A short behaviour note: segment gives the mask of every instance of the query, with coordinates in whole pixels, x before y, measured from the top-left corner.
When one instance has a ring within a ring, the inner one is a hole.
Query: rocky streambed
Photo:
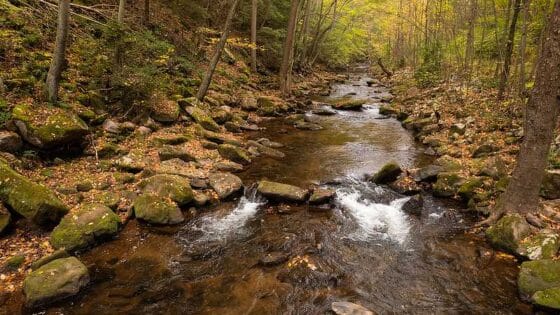
[[[205,140],[195,145],[205,154],[217,154],[223,159],[205,168],[205,156],[188,146],[179,150],[176,145],[190,142],[170,130],[156,138],[163,143],[154,154],[134,150],[110,160],[110,166],[121,171],[120,180],[134,183],[136,194],[130,197],[132,207],[119,212],[120,199],[112,203],[86,203],[63,218],[50,237],[53,247],[80,253],[79,261],[59,251],[36,266],[24,285],[28,306],[39,305],[52,298],[47,290],[58,289],[56,298],[71,297],[42,307],[49,313],[87,314],[92,313],[157,313],[235,314],[319,313],[331,310],[339,314],[348,314],[353,311],[436,313],[530,313],[532,308],[519,300],[516,285],[518,269],[513,257],[497,253],[486,244],[484,236],[465,232],[473,223],[460,204],[423,193],[420,184],[395,179],[403,168],[425,167],[432,160],[398,121],[380,113],[383,104],[392,98],[388,88],[360,73],[355,73],[346,81],[333,84],[329,96],[314,99],[304,111],[291,116],[252,121],[265,130],[257,130],[250,119],[220,121],[227,113],[210,117],[195,104],[181,104],[196,123],[192,128]],[[285,110],[272,98],[255,105],[245,102],[245,110],[258,109],[261,116],[271,116]],[[7,301],[7,311],[15,313],[25,311],[23,294],[15,293]],[[248,130],[247,146],[235,137],[218,132],[222,128],[217,121],[230,131]],[[130,220],[133,213],[138,220]]]

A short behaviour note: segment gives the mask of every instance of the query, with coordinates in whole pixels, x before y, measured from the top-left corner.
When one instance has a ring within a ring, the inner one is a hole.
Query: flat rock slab
[[[258,192],[265,197],[275,201],[300,202],[304,202],[308,195],[309,191],[295,186],[279,183],[267,181],[260,181],[257,190]]]
[[[219,198],[223,200],[227,198],[241,190],[243,186],[242,180],[238,177],[230,173],[223,173],[219,172],[217,173],[213,173],[209,175],[209,183],[211,187],[215,190]]]
[[[309,200],[309,203],[314,205],[327,203],[331,201],[334,197],[336,193],[334,190],[321,188],[319,189],[315,189],[312,194]]]
[[[27,306],[34,307],[50,303],[75,295],[84,287],[88,284],[90,279],[87,267],[75,257],[70,257],[54,260],[44,265],[29,274],[25,279],[23,285],[23,289]]]

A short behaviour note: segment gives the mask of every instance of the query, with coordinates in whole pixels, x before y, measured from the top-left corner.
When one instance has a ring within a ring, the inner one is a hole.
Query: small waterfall
[[[407,202],[409,198],[402,198],[391,201],[389,204],[376,203],[369,200],[364,195],[365,184],[354,186],[350,189],[339,189],[337,192],[337,204],[342,208],[348,211],[355,220],[358,226],[358,230],[348,236],[352,239],[362,241],[371,240],[372,237],[377,237],[383,239],[387,239],[402,244],[406,241],[410,230],[410,224],[407,219],[406,215],[402,210],[403,205]],[[369,194],[376,189],[367,188]]]
[[[201,231],[204,235],[198,240],[205,241],[214,241],[225,240],[231,236],[242,232],[245,225],[248,221],[256,215],[260,207],[266,203],[261,197],[257,195],[256,189],[254,187],[246,189],[244,196],[240,198],[237,206],[228,214],[222,217],[213,214],[201,218],[195,228],[196,230]]]

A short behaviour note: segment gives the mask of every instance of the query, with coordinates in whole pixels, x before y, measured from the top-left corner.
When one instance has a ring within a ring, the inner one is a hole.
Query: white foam
[[[359,227],[357,231],[349,236],[353,239],[364,241],[371,239],[373,237],[380,237],[384,239],[389,239],[402,245],[406,240],[410,230],[410,226],[406,214],[402,211],[402,207],[409,198],[398,199],[392,202],[388,205],[384,204],[371,203],[366,200],[361,200],[361,194],[355,190],[351,192],[337,191],[337,201],[340,206],[348,211],[355,219]]]
[[[234,210],[224,217],[211,216],[203,217],[196,229],[202,231],[204,234],[200,240],[204,240],[205,241],[226,239],[233,234],[239,233],[247,222],[248,221],[257,214],[259,207],[265,203],[255,198],[249,199],[243,196]]]

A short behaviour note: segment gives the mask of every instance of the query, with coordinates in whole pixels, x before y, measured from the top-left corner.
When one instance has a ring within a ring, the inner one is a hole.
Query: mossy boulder
[[[75,144],[81,142],[89,130],[87,124],[76,115],[64,109],[51,106],[34,106],[27,104],[18,104],[12,111],[12,118],[21,136],[29,143],[40,148],[50,149],[59,147],[65,145]]]
[[[34,307],[50,303],[75,295],[89,283],[89,273],[87,267],[75,257],[70,257],[54,260],[44,265],[27,275],[23,283],[23,289],[25,296],[26,305],[30,307]]]
[[[189,150],[184,147],[165,145],[158,150],[158,155],[161,161],[169,160],[172,159],[177,158],[187,162],[196,161],[196,157]]]
[[[209,183],[211,187],[215,190],[221,200],[226,199],[231,196],[240,191],[243,187],[242,180],[238,177],[230,173],[217,172],[209,175]]]
[[[530,235],[531,229],[525,218],[518,214],[508,214],[503,217],[495,224],[486,230],[486,236],[492,245],[498,248],[513,254],[516,254],[520,243],[523,239]]]
[[[149,193],[150,194],[144,194],[135,199],[133,204],[135,215],[137,218],[150,223],[164,225],[171,225],[180,223],[184,221],[184,217],[180,209],[175,202],[168,198]]]
[[[203,110],[199,108],[192,106],[188,107],[186,107],[186,111],[197,123],[205,129],[211,131],[216,132],[220,131],[220,127],[214,120],[214,119]]]
[[[377,184],[386,184],[390,183],[394,181],[399,177],[402,172],[401,167],[395,162],[391,162],[386,164],[376,173],[372,176],[370,180]]]
[[[179,205],[185,205],[192,201],[193,197],[193,192],[188,180],[181,176],[175,175],[160,174],[151,177],[143,181],[138,186],[142,188],[142,192],[152,194],[158,195],[158,196],[171,199]]]
[[[551,200],[556,199],[560,199],[560,170],[547,170],[543,179],[540,194],[543,198]]]
[[[261,96],[257,98],[257,114],[261,116],[278,116],[282,112],[285,107],[284,105],[284,101],[276,97],[268,96]]]
[[[397,115],[398,111],[396,109],[389,105],[384,105],[379,107],[379,113],[382,115],[390,116]]]
[[[560,287],[560,261],[547,259],[544,260],[528,261],[522,263],[518,279],[518,286],[519,292],[524,298],[528,299],[532,297],[536,292],[554,288]]]
[[[473,177],[475,178],[470,178],[466,180],[465,181],[459,188],[458,190],[458,194],[464,201],[468,201],[476,195],[476,190],[480,188],[484,185],[483,181],[479,178]]]
[[[245,150],[237,146],[229,144],[222,144],[218,146],[218,151],[221,156],[226,159],[243,165],[251,164],[251,158],[249,157],[249,153]]]
[[[368,103],[367,102],[366,100],[347,99],[343,99],[335,102],[331,105],[336,109],[341,110],[361,110],[364,104]]]
[[[452,197],[456,195],[460,186],[463,184],[464,180],[460,174],[452,172],[446,172],[444,173],[439,173],[437,176],[437,180],[434,184],[432,188],[433,190],[433,194],[438,197]]]
[[[319,188],[314,190],[309,199],[309,203],[313,205],[316,205],[328,203],[333,200],[336,194],[335,190],[323,188]]]
[[[176,101],[170,100],[164,100],[153,106],[152,109],[151,117],[155,120],[159,122],[166,123],[170,123],[175,122],[178,118],[180,113],[180,109],[179,105]]]
[[[279,183],[267,181],[260,181],[257,188],[258,192],[265,197],[274,201],[299,202],[304,202],[309,194],[309,191],[295,186]]]
[[[551,309],[560,310],[560,287],[556,287],[544,290],[535,292],[532,297],[532,302],[537,305],[543,307]]]
[[[55,249],[65,248],[69,252],[86,248],[92,245],[96,242],[115,235],[118,231],[120,219],[111,209],[101,204],[86,204],[81,206],[75,211],[66,215],[61,221],[59,225],[54,229],[50,237],[50,242]]]
[[[522,256],[526,257],[531,260],[550,259],[554,258],[558,252],[560,248],[560,235],[559,235],[553,231],[544,229],[540,231],[536,234],[530,236],[521,241],[517,250],[517,253]]]
[[[0,199],[14,211],[26,218],[40,225],[58,223],[63,216],[68,212],[68,208],[58,199],[54,193],[44,186],[31,181],[10,168],[7,164],[0,162]]]
[[[498,147],[492,144],[483,144],[478,147],[475,150],[472,155],[473,158],[477,158],[490,155],[491,154],[498,151],[499,149]]]

